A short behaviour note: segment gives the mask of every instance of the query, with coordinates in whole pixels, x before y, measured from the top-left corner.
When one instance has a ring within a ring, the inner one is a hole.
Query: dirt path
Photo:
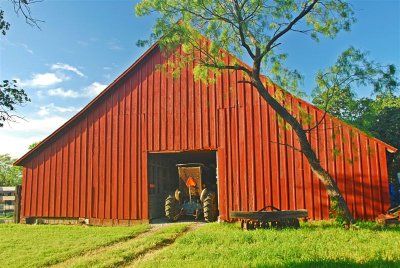
[[[170,224],[155,224],[151,225],[150,229],[139,234],[110,245],[106,245],[92,250],[81,255],[73,257],[63,262],[56,264],[51,267],[67,267],[82,266],[117,267],[134,266],[139,261],[145,260],[160,251],[174,243],[176,239],[198,228],[203,224],[199,223],[190,223],[183,229],[175,234],[167,236],[159,239],[160,233],[164,232],[174,225],[174,223]],[[110,260],[104,257],[110,255],[111,252],[120,255],[120,259]],[[135,251],[131,251],[127,248],[134,243],[138,245]],[[154,244],[150,243],[145,246],[146,240],[152,240],[153,238]],[[158,238],[154,240],[155,237],[159,237]],[[139,245],[143,245],[143,247],[139,246]]]
[[[107,244],[94,249],[87,252],[81,255],[76,256],[59,263],[56,264],[50,267],[68,267],[77,260],[80,259],[102,254],[103,252],[119,248],[126,244],[128,242],[132,240],[151,235],[153,233],[161,228],[163,226],[151,226],[149,229],[143,232],[136,235],[134,235],[122,240],[111,244]]]
[[[165,250],[175,242],[178,238],[183,236],[190,232],[191,232],[199,228],[204,224],[202,223],[194,223],[190,225],[189,225],[184,232],[181,232],[171,239],[167,240],[162,243],[158,244],[142,253],[130,262],[125,264],[123,267],[136,267],[147,260],[153,257],[154,255],[159,253]]]

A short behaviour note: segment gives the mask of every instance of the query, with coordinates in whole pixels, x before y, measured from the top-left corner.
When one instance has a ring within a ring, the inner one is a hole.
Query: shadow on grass
[[[206,222],[202,219],[203,220],[195,220],[194,217],[187,216],[183,216],[177,221],[173,222],[169,221],[166,217],[161,217],[150,220],[150,224],[154,225],[161,224],[178,223],[204,223]]]
[[[358,263],[352,260],[313,260],[311,261],[298,262],[288,263],[284,266],[287,267],[303,268],[314,267],[342,267],[340,268],[347,267],[400,267],[400,261],[375,260],[372,260],[361,263]],[[273,267],[271,266],[265,265],[267,266],[261,265],[256,267]]]

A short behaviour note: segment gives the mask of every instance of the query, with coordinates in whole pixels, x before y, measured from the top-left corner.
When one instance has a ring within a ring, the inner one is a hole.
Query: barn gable
[[[80,112],[15,163],[23,166],[22,217],[79,218],[89,218],[102,221],[109,220],[120,222],[149,219],[149,153],[209,151],[217,154],[219,207],[221,219],[228,219],[228,212],[232,210],[257,210],[267,205],[273,205],[282,209],[308,208],[311,219],[328,218],[329,202],[326,192],[318,180],[313,175],[306,159],[301,153],[277,143],[286,143],[298,147],[298,141],[292,130],[286,130],[280,126],[275,113],[249,85],[237,82],[244,78],[241,72],[224,72],[215,85],[205,85],[194,80],[192,70],[186,66],[177,80],[160,71],[155,66],[165,61],[156,43],[135,63]],[[321,126],[310,133],[310,139],[323,165],[336,180],[355,217],[371,219],[389,206],[386,150],[396,151],[396,149],[376,139],[371,137],[331,116],[327,116]],[[290,102],[295,114],[301,109],[312,115],[315,120],[321,119],[324,112],[307,103],[289,95],[286,101]],[[272,93],[277,89],[272,85],[267,89]]]

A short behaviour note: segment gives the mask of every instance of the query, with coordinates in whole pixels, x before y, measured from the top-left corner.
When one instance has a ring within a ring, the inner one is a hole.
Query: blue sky
[[[5,12],[6,19],[12,24],[6,36],[0,38],[0,79],[18,79],[33,101],[17,110],[18,114],[25,117],[25,121],[9,124],[0,130],[0,154],[9,153],[14,157],[20,157],[26,152],[29,144],[42,140],[75,114],[137,59],[146,49],[136,47],[136,40],[149,37],[154,21],[152,17],[137,18],[134,13],[135,1],[117,0],[87,1],[46,0],[33,6],[32,13],[34,17],[46,21],[40,24],[41,30],[27,25],[21,17],[16,16],[8,0],[0,0],[0,6]],[[282,50],[288,52],[287,66],[298,69],[305,77],[304,91],[309,92],[313,86],[313,78],[317,70],[332,65],[339,53],[351,45],[371,52],[371,57],[382,63],[395,63],[400,69],[400,1],[396,0],[352,1],[358,20],[350,33],[342,33],[335,39],[322,39],[318,44],[295,32],[286,38]],[[368,91],[359,94],[367,95]]]

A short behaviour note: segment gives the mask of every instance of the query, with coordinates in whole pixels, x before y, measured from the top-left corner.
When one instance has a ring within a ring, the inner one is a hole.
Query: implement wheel
[[[180,216],[179,203],[174,196],[170,195],[166,198],[165,203],[165,214],[169,221],[176,221],[178,220]]]
[[[214,192],[210,192],[208,193],[207,193],[204,199],[203,206],[204,214],[204,218],[206,222],[211,222],[216,221],[217,217],[217,200],[216,195]]]

